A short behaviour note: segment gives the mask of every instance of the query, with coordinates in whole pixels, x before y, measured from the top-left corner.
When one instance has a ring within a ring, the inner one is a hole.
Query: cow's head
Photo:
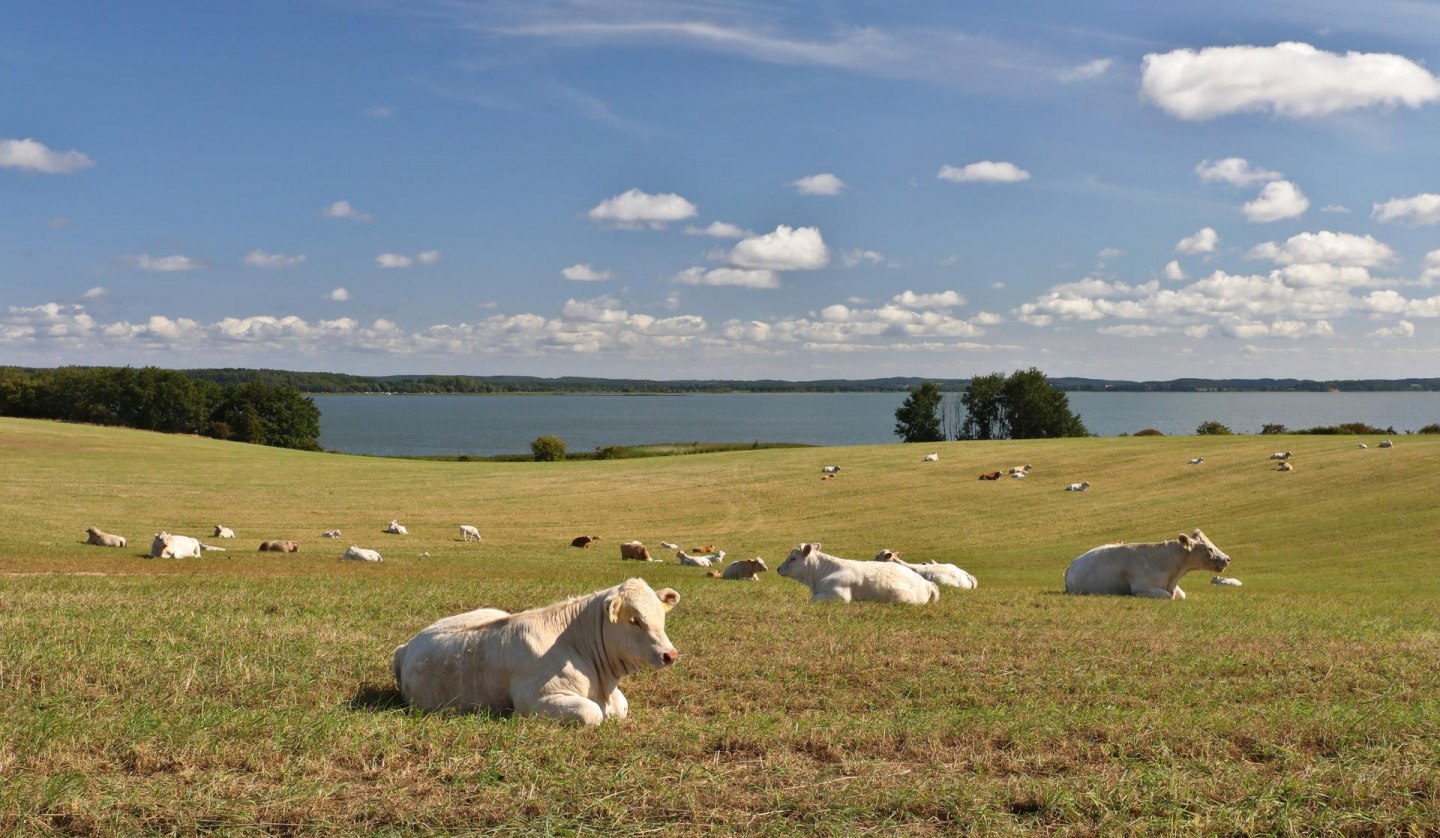
[[[875,557],[875,561],[901,562],[900,554],[888,549],[882,549]]]
[[[1225,570],[1231,560],[1229,556],[1215,546],[1201,530],[1197,528],[1192,535],[1180,534],[1179,539],[1181,545],[1188,553],[1192,561],[1198,561],[1199,566],[1216,572]]]
[[[821,543],[803,543],[792,549],[786,559],[777,569],[778,575],[794,578],[801,568],[812,562],[815,556],[820,553]]]
[[[758,556],[753,559],[745,560],[749,570],[752,575],[768,571],[768,567],[762,557]]]
[[[665,614],[678,603],[680,596],[675,590],[666,587],[656,592],[643,579],[633,578],[621,584],[609,598],[606,607],[610,625],[606,638],[617,641],[609,647],[626,667],[660,667],[672,664],[678,659],[678,652],[665,633]]]

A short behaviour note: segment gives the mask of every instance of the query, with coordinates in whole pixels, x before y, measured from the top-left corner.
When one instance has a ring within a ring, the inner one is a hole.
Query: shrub
[[[626,446],[616,445],[597,447],[596,452],[596,458],[601,460],[624,459],[630,457],[630,451]]]
[[[1165,436],[1165,434],[1157,429],[1151,428],[1147,428],[1136,432],[1133,435],[1137,437],[1142,437]]]
[[[1261,435],[1274,435],[1288,433],[1285,425],[1276,423],[1264,424],[1261,431]]]
[[[566,456],[566,446],[563,440],[553,435],[544,435],[535,439],[531,444],[534,460],[538,462],[544,462],[563,461]]]
[[[1420,434],[1440,434],[1440,423],[1432,423],[1421,428],[1416,432]]]
[[[1363,422],[1350,422],[1332,426],[1318,426],[1296,432],[1296,433],[1317,435],[1392,435],[1397,433],[1393,426],[1382,429]]]
[[[1234,434],[1232,430],[1223,424],[1215,420],[1208,420],[1198,425],[1195,431],[1196,435],[1229,435]]]

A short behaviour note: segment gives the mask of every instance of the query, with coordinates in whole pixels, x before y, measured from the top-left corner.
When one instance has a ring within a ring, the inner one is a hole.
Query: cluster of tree
[[[964,392],[945,409],[945,397],[938,385],[927,381],[915,388],[896,412],[895,434],[907,442],[936,442],[951,438],[959,440],[1025,439],[1089,436],[1079,416],[1071,411],[1066,394],[1052,385],[1043,372],[1032,367],[1009,374],[997,373],[973,377]]]
[[[190,377],[182,372],[155,368],[71,367],[34,371],[0,367],[0,415],[121,426],[162,432],[197,434],[221,439],[305,450],[319,450],[320,412],[313,402],[294,387],[256,381],[223,385]]]

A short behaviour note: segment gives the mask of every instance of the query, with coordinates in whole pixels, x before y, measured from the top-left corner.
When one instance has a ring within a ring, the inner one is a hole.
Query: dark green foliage
[[[1432,423],[1419,429],[1416,433],[1421,434],[1440,434],[1440,424]]]
[[[319,412],[312,401],[290,387],[256,382],[229,386],[194,379],[182,372],[155,368],[66,367],[28,372],[11,368],[0,372],[0,415],[113,425],[170,433],[185,433],[306,450],[319,450]]]
[[[942,430],[939,412],[943,396],[937,385],[927,382],[916,387],[895,412],[896,422],[894,432],[905,442],[933,442],[944,441],[945,436]]]
[[[1221,423],[1215,420],[1207,420],[1199,424],[1195,430],[1196,435],[1232,435],[1233,431],[1228,427]]]
[[[566,446],[563,440],[553,435],[543,435],[532,441],[531,447],[534,460],[538,462],[550,462],[561,461],[566,458]]]
[[[1147,428],[1140,431],[1135,432],[1134,436],[1138,437],[1161,436],[1165,436],[1165,434],[1157,429],[1151,428]]]
[[[1261,435],[1274,435],[1287,433],[1286,426],[1282,424],[1270,423],[1263,426],[1261,430]]]
[[[596,459],[604,460],[629,458],[630,454],[629,450],[625,446],[617,445],[609,445],[596,448]]]
[[[961,404],[966,408],[966,417],[959,427],[957,439],[1033,439],[1089,436],[1088,431],[1079,416],[1071,412],[1066,394],[1053,386],[1042,371],[1033,367],[1027,370],[1018,370],[1008,376],[997,373],[972,378],[969,389],[961,397]]]
[[[1332,426],[1318,426],[1307,429],[1295,431],[1292,433],[1314,435],[1368,435],[1397,434],[1393,426],[1382,429],[1363,422],[1351,422]]]

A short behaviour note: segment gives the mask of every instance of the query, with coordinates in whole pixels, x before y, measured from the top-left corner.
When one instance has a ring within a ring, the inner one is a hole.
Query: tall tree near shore
[[[944,441],[945,436],[941,428],[939,412],[943,396],[938,386],[930,382],[924,382],[912,391],[895,413],[896,422],[894,432],[905,442],[935,442]]]
[[[969,389],[960,399],[968,412],[957,436],[962,439],[1025,439],[1087,436],[1088,432],[1080,418],[1070,410],[1067,395],[1051,385],[1043,372],[1033,367],[1027,370],[1018,370],[1008,376],[998,373],[973,377]]]

